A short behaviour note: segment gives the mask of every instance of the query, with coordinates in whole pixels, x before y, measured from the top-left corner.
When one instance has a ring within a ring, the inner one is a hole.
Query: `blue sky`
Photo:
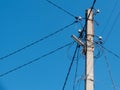
[[[46,0],[0,0],[0,39],[1,43],[0,48],[0,57],[1,57],[26,45],[39,39],[44,36],[49,34],[75,21],[75,19],[69,15],[48,3]],[[0,78],[0,90],[61,90],[71,59],[75,45],[63,49],[40,60],[32,64],[20,69],[5,76]],[[78,35],[77,30],[82,28],[79,23],[75,24],[61,32],[35,45],[5,59],[0,62],[0,74],[10,70],[31,60],[43,55],[63,45],[72,41],[71,36],[73,34]],[[96,9],[99,8],[101,12],[95,16],[95,20],[99,23],[98,27],[95,23],[95,35],[101,35],[104,41],[108,37],[108,40],[106,41],[104,46],[110,50],[120,55],[120,48],[119,50],[120,42],[120,32],[119,27],[120,19],[118,16],[119,11],[120,13],[119,7],[120,1],[116,0],[97,0],[95,7]],[[95,90],[113,90],[113,89],[103,55],[95,60]],[[93,0],[55,0],[50,0],[76,16],[80,16],[85,17],[85,10],[91,6]],[[120,66],[120,59],[118,59],[113,55],[107,52],[106,53],[107,57],[110,65],[110,67],[114,81],[118,90],[120,89],[120,80],[119,78],[120,74],[119,70]],[[68,82],[66,86],[66,90],[72,90],[73,82],[75,67],[75,63],[74,63]],[[84,58],[81,54],[79,57],[79,69],[78,67],[79,72],[77,78],[79,78],[83,74],[84,70]],[[80,86],[80,90],[84,89],[83,88],[83,79]],[[116,1],[118,1],[114,10],[112,11]],[[111,29],[112,27],[112,31],[109,37],[108,34]],[[116,20],[115,24],[115,17],[118,17]],[[84,21],[81,22],[84,24]],[[113,29],[112,25],[114,26]]]

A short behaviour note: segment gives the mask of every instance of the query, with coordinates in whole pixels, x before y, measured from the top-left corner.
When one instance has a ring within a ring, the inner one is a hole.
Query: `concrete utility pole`
[[[85,90],[94,90],[94,44],[93,44],[94,30],[93,31],[94,27],[93,22],[94,24],[93,15],[93,9],[91,12],[91,9],[87,9],[89,10],[86,10],[86,18],[88,18],[87,22],[86,33],[86,56],[85,71],[85,77],[86,75],[85,80]]]
[[[91,9],[87,9],[89,10],[86,10],[86,19],[89,19],[85,22],[87,23],[86,30],[86,43],[83,43],[81,39],[80,41],[80,38],[78,38],[74,35],[71,36],[75,42],[76,41],[79,45],[83,46],[83,51],[85,54],[86,58],[85,62],[86,60],[85,65],[85,90],[94,90],[94,43],[93,42],[94,32],[93,27],[94,29],[93,22],[94,24],[93,15],[93,9],[91,12]]]

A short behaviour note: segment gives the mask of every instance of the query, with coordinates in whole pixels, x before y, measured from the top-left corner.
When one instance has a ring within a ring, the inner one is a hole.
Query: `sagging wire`
[[[95,59],[97,59],[103,55],[103,50],[101,49],[102,47],[101,46],[103,45],[103,41],[100,39],[99,38],[98,36],[96,40],[92,40],[94,41],[92,42],[91,41],[86,39],[86,41],[87,41],[91,42],[91,45],[90,46],[94,45],[94,53],[96,53],[94,56]],[[85,42],[85,44],[86,44],[86,43]]]
[[[21,65],[10,70],[4,73],[0,74],[0,77],[6,76],[7,75],[20,69],[34,63],[35,62],[36,62],[47,56],[52,54],[68,46],[72,44],[74,42],[71,42],[58,48],[43,55],[35,59]]]
[[[93,42],[95,50],[94,48],[95,51],[93,52],[96,53],[94,56],[95,59],[97,59],[103,55],[103,50],[101,46],[103,46],[104,43],[101,36],[94,35],[94,37],[95,37]]]
[[[20,52],[34,45],[38,44],[38,43],[51,37],[52,36],[53,36],[59,33],[69,27],[75,24],[76,23],[77,23],[75,20],[74,22],[68,25],[67,25],[64,27],[52,33],[50,33],[50,34],[43,37],[38,40],[35,41],[30,43],[30,44],[27,45],[19,49],[15,50],[12,52],[1,57],[0,56],[0,61],[5,59]]]

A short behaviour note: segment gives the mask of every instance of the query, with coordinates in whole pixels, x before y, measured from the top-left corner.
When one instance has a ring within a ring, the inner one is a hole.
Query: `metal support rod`
[[[70,36],[72,37],[74,41],[76,41],[79,45],[84,46],[84,43],[78,38],[74,35]]]

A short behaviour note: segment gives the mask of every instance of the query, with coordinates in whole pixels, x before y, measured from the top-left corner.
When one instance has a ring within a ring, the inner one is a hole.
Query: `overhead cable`
[[[119,12],[115,18],[115,19],[111,27],[111,28],[108,33],[106,37],[105,42],[106,43],[111,34],[114,29],[114,27],[119,19],[120,19],[120,10]]]
[[[62,90],[65,90],[66,84],[68,80],[68,78],[70,74],[73,64],[73,63],[75,59],[76,53],[77,53],[78,45],[77,45],[73,55],[72,60],[69,67],[65,80],[63,85]]]
[[[8,71],[4,73],[0,74],[0,77],[2,77],[7,75],[20,69],[33,63],[42,59],[42,58],[47,57],[47,56],[52,54],[68,46],[72,44],[74,42],[71,42],[58,48],[43,55],[37,58],[26,63],[15,68]]]
[[[109,15],[105,25],[101,33],[101,35],[104,33],[112,17],[113,14],[114,16],[114,13],[113,13],[116,8],[117,5],[119,0],[116,0],[114,5],[112,9],[110,14]]]
[[[110,85],[102,80],[103,81],[97,80],[95,80],[95,84],[96,83],[101,86],[104,87],[102,86],[107,87],[111,89],[111,86],[113,89],[113,85]],[[120,90],[120,87],[116,86],[116,89],[119,90]]]
[[[101,45],[102,48],[113,55],[119,59],[120,59],[120,56],[112,51],[102,46]]]
[[[93,10],[96,3],[96,0],[94,0],[91,7],[90,11],[87,17],[86,16],[86,21],[82,31],[81,31],[80,35],[81,37],[86,29],[87,23],[87,22],[89,18],[92,11]]]
[[[94,8],[96,1],[97,0],[94,0],[91,7],[91,10],[87,18],[88,19],[89,18],[91,13]]]
[[[79,58],[79,54],[80,46],[77,51],[77,57],[76,61],[75,74],[73,84],[73,90],[75,90],[76,80],[78,72],[78,68]]]
[[[113,86],[114,90],[117,90],[114,82],[110,68],[110,66],[106,55],[105,54],[104,52],[104,56],[107,67],[111,81]]]
[[[76,16],[64,9],[57,5],[51,1],[49,0],[45,0],[48,2],[59,9],[63,11],[69,15],[75,18]]]
[[[111,50],[108,49],[101,44],[100,44],[97,42],[93,42],[91,43],[95,44],[100,47],[100,48],[105,50],[119,59],[120,59],[120,55],[119,55]],[[103,54],[103,53],[102,52],[102,54]]]
[[[0,60],[2,60],[9,57],[13,55],[26,49],[44,40],[47,39],[52,36],[57,35],[55,34],[59,33],[69,27],[76,23],[76,21],[72,23],[68,25],[67,25],[64,27],[52,33],[41,38],[40,39],[33,42],[23,47],[12,52],[4,56],[0,57]]]

